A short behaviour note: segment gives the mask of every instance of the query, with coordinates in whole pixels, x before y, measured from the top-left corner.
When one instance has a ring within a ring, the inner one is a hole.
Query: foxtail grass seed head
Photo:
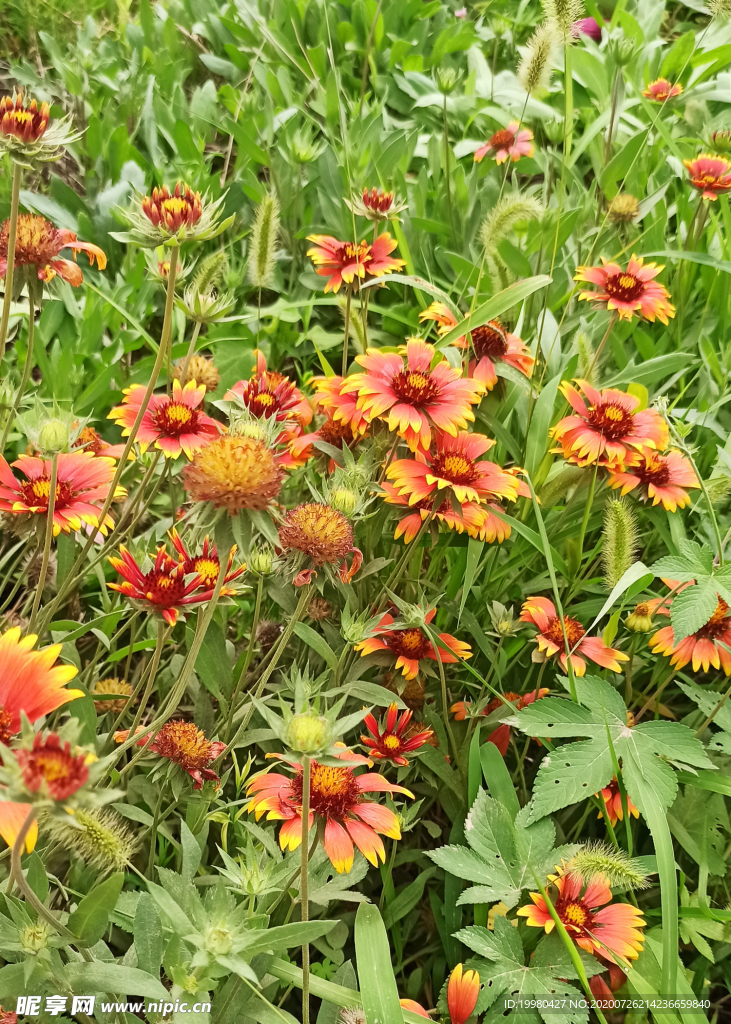
[[[584,3],[580,0],[541,0],[547,22],[555,27],[557,34],[564,45],[570,44],[576,37],[572,31],[574,23],[584,18],[585,12]]]
[[[511,231],[521,222],[541,218],[543,211],[543,207],[535,198],[513,195],[509,195],[501,198],[485,219],[480,230],[480,239],[486,253],[494,258],[497,256],[499,244],[508,237]]]
[[[731,0],[706,0],[706,8],[708,12],[713,18],[724,19],[731,18]]]
[[[595,353],[589,334],[580,328],[575,335],[575,341],[578,358],[578,374],[582,380],[588,380],[590,384],[596,384],[596,378]]]
[[[66,850],[72,851],[83,860],[85,864],[104,874],[122,871],[131,860],[138,849],[139,841],[135,833],[120,815],[110,809],[83,809],[77,808],[73,816],[41,818],[42,829]]]
[[[611,222],[616,223],[633,222],[639,215],[639,202],[637,198],[629,193],[620,193],[611,200],[608,211],[608,217]]]
[[[257,289],[264,289],[270,287],[273,281],[275,265],[275,255],[280,227],[279,204],[277,197],[273,194],[267,194],[258,206],[250,238],[247,272],[250,284]]]
[[[517,76],[520,84],[526,92],[532,95],[539,91],[548,90],[554,69],[557,52],[561,40],[554,25],[550,21],[539,26],[529,41],[518,67]]]
[[[621,499],[609,499],[605,508],[604,537],[602,552],[602,565],[605,584],[610,591],[635,561],[638,542],[637,520],[635,514],[627,502]]]
[[[648,876],[637,861],[631,858],[623,851],[602,843],[592,843],[583,847],[566,865],[566,874],[577,873],[587,882],[597,875],[605,875],[611,887],[620,887],[624,889],[641,890],[649,885]]]

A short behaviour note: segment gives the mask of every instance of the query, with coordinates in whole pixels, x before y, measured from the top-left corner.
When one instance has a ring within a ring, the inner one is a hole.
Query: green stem
[[[146,875],[148,879],[153,879],[153,870],[155,863],[157,833],[160,817],[161,807],[165,789],[164,785],[161,785],[159,794],[154,811],[153,820],[150,829],[150,847]]]
[[[28,286],[28,297],[29,317],[27,337],[27,353],[19,387],[14,399],[12,408],[7,419],[0,442],[0,452],[4,451],[10,431],[14,422],[23,396],[29,380],[34,361],[35,307],[35,283],[31,277]]]
[[[256,638],[256,633],[259,620],[262,599],[264,578],[260,574],[258,581],[254,612],[250,631],[250,635],[244,662],[238,679],[232,694],[225,734],[228,740],[231,732],[233,719],[240,692],[244,684],[246,676],[253,654]]]
[[[141,700],[130,730],[130,737],[134,736],[143,716],[145,710],[148,703],[156,680],[156,676],[160,661],[167,630],[164,622],[161,618],[158,623],[157,630],[156,644],[147,676],[147,681],[144,693]]]
[[[584,541],[592,508],[598,471],[598,464],[595,462],[589,486],[589,492],[587,498],[579,536],[579,556],[583,559],[583,549]]]
[[[344,322],[344,331],[342,361],[342,374],[343,378],[347,376],[348,358],[349,335],[352,292],[352,286],[348,286],[346,296],[346,304]]]
[[[302,761],[301,854],[300,883],[300,895],[301,921],[305,922],[309,920],[308,891],[310,794],[311,759],[308,754],[302,754]],[[305,943],[302,947],[302,967],[303,973],[302,996],[302,1024],[309,1024],[309,944]]]
[[[447,97],[444,93],[443,100],[443,135],[445,162],[445,175],[447,206],[450,226],[453,234],[454,232],[454,226],[452,208],[450,180],[449,151],[448,123],[447,112]]]
[[[8,247],[4,297],[2,315],[0,322],[0,365],[5,355],[10,310],[12,301],[19,204],[19,196],[22,173],[22,166],[18,163],[13,163],[11,190],[11,205],[8,229]]]
[[[605,333],[599,345],[590,365],[588,373],[590,379],[599,359],[613,327],[616,322],[616,316],[612,315],[607,326]]]
[[[564,79],[565,101],[564,134],[564,161],[567,161],[571,153],[574,123],[572,66],[571,57],[571,43],[567,43],[564,48]]]
[[[201,322],[196,322],[194,326],[193,332],[181,371],[180,382],[182,387],[185,385],[190,362],[195,352],[196,345],[201,329]]]
[[[699,729],[695,732],[695,737],[699,739],[703,734],[708,726],[712,723],[717,714],[725,704],[731,696],[731,686],[718,702],[710,714]]]
[[[50,556],[51,544],[53,536],[54,516],[56,497],[58,461],[58,455],[54,454],[51,461],[51,472],[49,485],[48,508],[41,568],[33,603],[28,629],[29,633],[33,633],[40,603],[46,579]]]

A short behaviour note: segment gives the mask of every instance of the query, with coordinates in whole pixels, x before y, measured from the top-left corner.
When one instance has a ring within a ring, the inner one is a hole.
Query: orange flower
[[[209,741],[202,730],[193,723],[180,720],[175,720],[165,723],[146,750],[176,763],[194,779],[193,790],[200,790],[205,780],[220,783],[220,778],[209,765],[217,759],[226,748],[226,744],[219,741]],[[115,732],[115,742],[123,742],[129,737],[129,729]],[[137,732],[141,735],[136,745],[145,746],[150,734],[144,735],[144,727],[138,727]]]
[[[465,1024],[474,1011],[480,993],[480,981],[479,974],[473,970],[463,971],[463,966],[460,962],[453,970],[450,975],[447,987],[447,1003],[452,1024]]]
[[[718,195],[731,191],[731,163],[726,158],[710,154],[701,154],[692,160],[684,160],[683,162],[689,173],[691,185],[700,191],[703,199],[715,201]]]
[[[172,395],[163,394],[157,395],[153,394],[142,418],[136,437],[142,452],[152,443],[167,457],[177,458],[182,450],[189,459],[220,435],[223,428],[219,422],[207,416],[198,408],[204,399],[206,391],[204,384],[198,387],[193,379],[182,388],[178,379],[172,381]],[[123,391],[125,396],[122,405],[113,408],[107,416],[123,428],[122,435],[129,436],[143,401],[146,388],[142,385],[136,384]]]
[[[349,872],[353,864],[355,845],[373,866],[385,861],[385,849],[378,833],[396,840],[401,838],[398,817],[390,809],[365,799],[363,794],[370,792],[398,793],[413,797],[409,790],[391,783],[379,774],[369,772],[356,776],[354,769],[373,762],[348,750],[336,755],[351,766],[324,766],[313,760],[310,766],[310,805],[308,831],[317,819],[324,823],[324,848],[337,873]],[[247,795],[251,798],[247,810],[255,812],[257,821],[266,811],[268,820],[284,820],[279,836],[280,848],[292,851],[300,847],[302,836],[302,799],[303,789],[302,764],[291,760],[295,773],[293,777],[276,773],[262,774],[247,783]]]
[[[622,822],[624,814],[624,807],[616,775],[609,785],[601,790],[601,796],[604,801],[606,814],[611,825],[614,827],[618,820]],[[632,816],[639,819],[639,811],[629,798],[629,796],[626,796],[628,813]],[[600,810],[598,815],[599,819],[604,817],[604,813]]]
[[[325,378],[314,378],[311,383],[318,393],[317,402],[335,422],[340,424],[344,427],[350,427],[354,435],[364,435],[368,428],[368,419],[358,404],[358,393],[343,392],[343,387],[347,380],[340,376],[334,376]]]
[[[426,728],[420,731],[412,731],[406,732],[413,715],[412,711],[404,710],[399,717],[397,704],[393,703],[388,706],[385,722],[381,728],[373,715],[369,712],[363,719],[370,736],[361,735],[361,741],[369,748],[368,754],[371,758],[389,760],[395,765],[403,767],[410,764],[405,754],[413,753],[427,742],[433,734],[433,730]]]
[[[516,704],[516,710],[520,711],[535,701],[549,694],[549,688],[540,688],[537,692],[534,690],[522,695],[511,692],[504,693],[505,699]],[[493,743],[499,750],[503,757],[506,755],[510,738],[510,727],[506,724],[502,723],[487,737],[485,742]],[[464,721],[467,717],[470,703],[466,701],[461,701],[452,705],[450,709],[454,715],[455,721]],[[496,697],[479,713],[481,717],[487,717],[505,705],[503,701]]]
[[[588,282],[599,286],[600,290],[580,292],[579,299],[593,301],[608,310],[616,310],[620,319],[631,321],[636,314],[652,322],[657,318],[665,325],[675,316],[675,307],[670,303],[668,289],[653,280],[665,267],[654,263],[644,264],[644,260],[632,254],[626,270],[617,264],[606,260],[602,257],[602,267],[578,267],[574,277],[575,281]]]
[[[666,78],[660,78],[650,83],[642,92],[643,97],[658,102],[662,102],[680,95],[683,91],[683,86],[679,83],[671,84]]]
[[[357,356],[356,361],[365,368],[366,373],[357,373],[347,378],[342,386],[342,393],[358,392],[357,404],[369,422],[377,417],[386,420],[390,431],[398,431],[413,452],[419,447],[429,448],[432,426],[454,436],[458,429],[467,427],[474,417],[470,407],[480,401],[481,386],[463,378],[459,369],[451,367],[445,359],[439,359],[433,346],[418,338],[410,338],[402,351],[403,355],[369,348],[366,354]],[[439,361],[433,366],[436,357]]]
[[[356,276],[362,279],[368,276],[377,278],[403,268],[406,262],[390,255],[397,247],[397,241],[391,239],[390,233],[384,232],[371,245],[364,240],[359,243],[340,241],[332,236],[315,234],[306,237],[316,245],[306,252],[315,265],[317,274],[329,278],[324,290],[337,293],[343,282],[351,286]]]
[[[449,650],[440,645],[438,655],[428,636],[419,627],[393,628],[394,618],[390,613],[384,613],[378,625],[378,630],[375,635],[356,644],[354,649],[360,652],[362,657],[375,653],[386,652],[396,658],[394,669],[399,669],[407,680],[414,679],[418,674],[421,661],[425,659],[436,661],[440,658],[443,663],[454,663],[472,657],[471,646],[446,633],[438,634],[440,640]],[[426,623],[431,622],[437,611],[433,608],[426,616]]]
[[[401,999],[400,1002],[401,1007],[419,1015],[429,1020],[431,1020],[430,1016],[424,1008],[419,1003],[414,1000],[408,999]],[[3,1023],[0,1019],[0,1024],[4,1024]]]
[[[487,511],[493,506],[480,506],[473,502],[463,502],[456,509],[453,501],[445,500],[434,511],[434,503],[431,496],[412,505],[408,496],[399,494],[397,488],[389,482],[385,482],[381,485],[385,495],[384,501],[408,509],[408,514],[399,519],[394,536],[397,541],[403,534],[405,544],[411,543],[418,534],[422,524],[432,512],[434,519],[459,533],[467,532],[468,536],[492,542],[496,539],[500,542],[510,535],[510,526]],[[503,529],[495,532],[492,520],[496,521]]]
[[[200,192],[195,192],[185,183],[177,182],[174,191],[170,192],[167,186],[153,188],[151,196],[145,196],[141,203],[142,211],[155,227],[161,227],[173,234],[177,233],[181,227],[193,227],[202,217],[202,201]]]
[[[183,566],[185,575],[196,574],[200,577],[200,584],[204,589],[213,590],[217,581],[220,570],[220,561],[215,544],[211,545],[209,536],[204,537],[200,555],[193,555],[188,552],[177,530],[173,528],[169,534],[173,546],[178,553],[179,559]],[[226,574],[224,580],[224,585],[231,583],[242,575],[246,570],[246,565],[242,564],[235,570],[231,572],[236,549],[232,548],[229,554]],[[222,593],[232,593],[234,591],[223,589]]]
[[[564,616],[563,626],[557,614],[555,606],[549,599],[541,597],[529,597],[524,603],[521,610],[520,621],[532,624],[538,628],[536,639],[538,652],[548,658],[560,653],[558,659],[565,673],[567,669],[567,657],[565,651],[564,630],[569,650],[580,652],[571,654],[571,662],[576,676],[584,676],[586,669],[586,661],[582,655],[604,668],[617,672],[621,671],[619,663],[630,660],[627,655],[617,650],[607,647],[599,637],[587,637],[584,629],[578,621],[568,616]]]
[[[598,874],[584,887],[583,877],[576,873],[563,873],[552,879],[559,895],[553,901],[557,915],[576,944],[589,953],[598,955],[612,963],[637,959],[645,939],[641,930],[645,923],[641,911],[630,904],[622,903],[610,904],[612,896],[606,876]],[[534,905],[522,906],[516,913],[525,917],[527,925],[544,928],[547,934],[553,930],[555,923],[548,910],[543,896],[538,893],[529,893]]]
[[[215,440],[193,458],[192,462],[184,467],[182,475],[184,486],[193,501],[210,501],[214,508],[226,508],[231,516],[243,509],[265,510],[279,493],[284,475],[281,466],[281,459],[262,441],[253,438],[224,435]]]
[[[623,496],[631,491],[639,488],[644,500],[652,499],[653,506],[661,503],[666,510],[673,512],[690,504],[691,500],[685,488],[699,488],[697,477],[688,459],[675,450],[662,454],[655,452],[642,452],[635,459],[629,461],[622,471],[610,471],[608,482],[613,489],[620,488]]]
[[[576,384],[589,402],[584,401],[578,391],[567,382],[562,382],[560,390],[574,410],[574,414],[563,418],[550,432],[550,436],[559,441],[561,447],[551,450],[562,454],[567,461],[583,466],[596,463],[613,471],[623,468],[626,462],[632,464],[635,452],[645,449],[664,449],[668,443],[669,433],[667,425],[658,412],[648,409],[635,413],[639,399],[616,389],[595,390],[586,380],[577,379]]]
[[[532,157],[534,150],[532,143],[533,133],[530,129],[519,130],[519,121],[511,121],[507,127],[494,133],[487,142],[476,150],[473,158],[474,162],[480,162],[484,156],[492,151],[496,164],[501,164],[510,158],[512,162],[517,162],[521,156]]]
[[[115,459],[95,456],[91,451],[60,453],[57,457],[57,476],[53,532],[56,537],[62,530],[67,533],[80,530],[83,522],[97,529],[103,534],[113,525],[113,518],[107,514],[103,524],[99,522],[100,507],[106,499],[115,468]],[[0,455],[0,511],[15,514],[47,515],[52,465],[51,460],[23,455],[11,464],[27,479],[17,480],[4,458]],[[114,498],[126,497],[126,490],[118,485]]]
[[[350,582],[362,563],[362,553],[354,545],[352,524],[344,514],[328,505],[317,503],[303,503],[288,511],[279,530],[279,541],[283,551],[292,550],[297,551],[311,558],[314,568],[326,565],[339,565],[338,574],[342,582]],[[310,582],[315,569],[307,568],[298,573],[294,581],[296,587]],[[347,555],[353,553],[353,559],[349,570],[347,564]]]
[[[14,267],[33,266],[39,280],[49,283],[57,274],[76,288],[83,282],[83,273],[75,262],[58,256],[65,247],[71,249],[74,256],[79,251],[86,251],[91,266],[96,260],[101,271],[106,267],[106,256],[100,248],[90,243],[79,242],[75,233],[67,229],[58,229],[44,218],[33,214],[20,214],[18,218]],[[7,271],[9,232],[9,219],[0,227],[0,277],[4,277]]]
[[[724,648],[731,645],[731,617],[728,603],[719,596],[716,608],[709,621],[699,629],[676,644],[672,625],[663,627],[651,637],[649,643],[653,653],[670,657],[670,664],[679,669],[692,662],[693,671],[697,672],[701,669],[707,673],[711,666],[716,669],[721,668],[726,676],[731,675],[731,653]]]
[[[325,421],[315,430],[309,433],[303,434],[289,441],[289,452],[295,462],[301,463],[312,457],[319,450],[314,446],[318,440],[338,449],[353,448],[363,436],[356,432],[350,424],[336,419],[332,408],[325,408]],[[336,464],[334,460],[329,459],[329,471],[333,471]]]
[[[6,96],[0,100],[0,134],[7,136],[11,135],[23,142],[34,142],[39,140],[45,132],[50,118],[50,111],[49,104],[44,102],[39,106],[36,99],[32,99],[28,105],[24,104],[22,91],[18,91],[14,97]]]
[[[40,793],[45,797],[57,801],[65,800],[83,786],[89,777],[86,754],[72,754],[70,743],[62,744],[59,735],[50,732],[44,740],[42,734],[36,733],[32,749],[19,749],[14,752],[21,769],[24,785],[30,793]]]
[[[462,431],[453,437],[441,432],[436,434],[435,451],[417,451],[415,459],[394,460],[385,475],[392,480],[399,495],[408,495],[410,506],[446,490],[445,498],[452,492],[459,503],[471,502],[478,503],[496,497],[514,500],[521,494],[527,494],[527,488],[514,474],[503,469],[490,461],[480,459],[495,443],[484,435]]]

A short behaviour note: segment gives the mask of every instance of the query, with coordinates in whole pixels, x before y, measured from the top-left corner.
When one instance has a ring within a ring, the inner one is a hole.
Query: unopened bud
[[[617,66],[622,67],[629,63],[634,55],[635,51],[635,44],[633,40],[622,35],[620,36],[610,36],[607,47],[610,57]]]
[[[329,494],[329,503],[332,508],[347,516],[351,516],[354,512],[359,502],[359,497],[357,493],[347,488],[338,488]]]
[[[448,95],[452,93],[456,87],[458,83],[460,75],[456,70],[450,67],[446,67],[438,70],[437,75],[437,82],[439,90],[444,95]]]
[[[712,132],[710,140],[711,146],[716,152],[723,153],[731,151],[731,130],[727,129]]]
[[[41,923],[29,925],[22,929],[19,936],[22,947],[26,952],[33,953],[37,953],[41,950],[47,948],[49,934],[47,925]]]
[[[632,613],[625,619],[625,625],[630,631],[638,633],[649,633],[653,628],[652,615],[649,603],[643,602],[637,605]]]
[[[38,436],[38,446],[40,451],[44,454],[56,454],[66,451],[68,447],[70,439],[69,431],[65,423],[59,419],[49,419],[41,429]]]
[[[262,576],[267,576],[272,575],[274,558],[271,548],[257,548],[252,554],[248,562],[248,566],[251,571],[257,575]]]
[[[294,716],[290,722],[287,732],[287,743],[292,750],[304,753],[314,753],[329,745],[331,737],[331,728],[327,719],[312,712],[306,712]]]

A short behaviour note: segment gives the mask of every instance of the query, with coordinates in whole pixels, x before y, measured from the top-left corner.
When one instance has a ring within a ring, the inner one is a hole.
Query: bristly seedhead
[[[251,234],[247,270],[249,281],[256,289],[266,289],[272,284],[275,265],[275,255],[280,227],[279,204],[277,197],[273,194],[267,194],[258,206]]]
[[[635,561],[638,541],[637,523],[635,513],[623,499],[610,499],[605,507],[604,540],[602,555],[602,562],[605,585],[611,590]]]
[[[139,845],[138,837],[117,813],[108,809],[77,809],[73,817],[64,818],[54,817],[42,821],[43,828],[67,850],[73,850],[88,866],[96,868],[101,874],[123,871],[134,855]]]
[[[480,238],[486,253],[494,257],[497,253],[499,245],[519,222],[540,218],[543,213],[543,206],[535,198],[516,195],[508,195],[502,197],[486,217],[480,231]]]
[[[561,41],[556,29],[552,23],[546,22],[538,27],[536,31],[529,41],[518,68],[517,75],[519,82],[526,92],[532,95],[540,90],[546,90],[550,87],[551,76],[555,67],[556,53]]]
[[[629,857],[623,850],[614,848],[602,843],[592,843],[582,847],[579,851],[565,866],[565,874],[577,873],[587,882],[597,875],[605,875],[610,886],[636,890],[647,888],[650,884],[647,873],[643,870],[639,862]]]
[[[706,0],[706,8],[708,12],[713,18],[726,19],[731,18],[731,0]]]
[[[548,23],[554,26],[562,43],[567,45],[574,41],[575,36],[572,30],[573,24],[585,16],[585,10],[583,0],[542,0],[542,4]]]

